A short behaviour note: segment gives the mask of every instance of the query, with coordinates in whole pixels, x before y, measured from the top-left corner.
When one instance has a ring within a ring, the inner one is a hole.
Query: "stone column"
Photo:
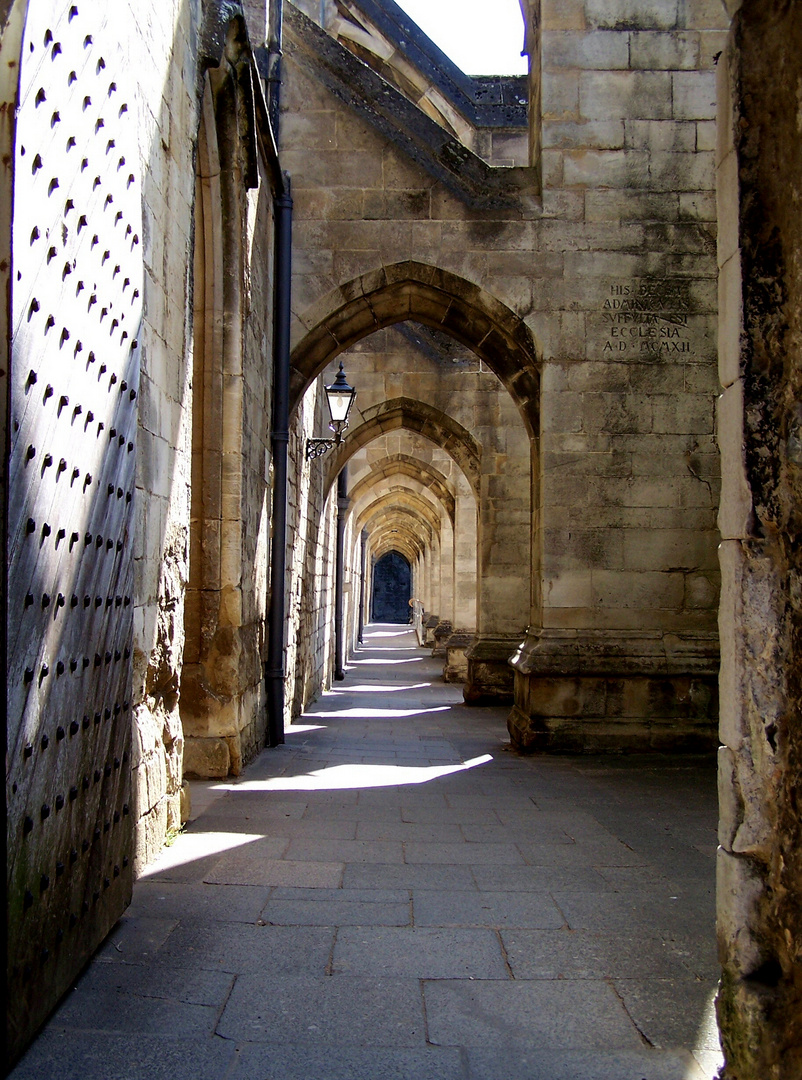
[[[795,1080],[802,1075],[802,821],[798,804],[802,780],[802,655],[802,556],[799,545],[802,497],[802,153],[792,87],[802,88],[802,27],[797,6],[778,0],[754,0],[735,15],[726,53],[719,62],[718,186],[720,301],[718,441],[722,457],[723,488],[720,513],[722,588],[719,626],[722,652],[719,781],[721,809],[718,864],[718,938],[723,970],[717,1005],[726,1065],[722,1075],[733,1080]]]
[[[476,502],[471,494],[458,494],[456,499],[453,558],[454,589],[452,626],[450,634],[444,642],[446,661],[443,678],[448,682],[463,682],[467,676],[467,663],[465,652],[475,635],[477,603],[477,518]]]

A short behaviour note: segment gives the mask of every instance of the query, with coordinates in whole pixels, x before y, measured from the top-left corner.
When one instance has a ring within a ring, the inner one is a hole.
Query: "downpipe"
[[[336,545],[335,590],[335,662],[334,679],[341,682],[345,677],[345,643],[344,620],[344,572],[345,532],[349,502],[347,491],[347,465],[344,465],[338,476],[337,485],[337,522]]]

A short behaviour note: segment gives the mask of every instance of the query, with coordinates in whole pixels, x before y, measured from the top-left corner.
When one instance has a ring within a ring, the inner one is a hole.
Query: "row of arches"
[[[359,537],[366,533],[368,579],[380,561],[392,554],[410,566],[410,591],[419,604],[429,643],[439,642],[446,678],[466,682],[466,697],[511,697],[513,675],[506,662],[534,618],[537,547],[532,528],[537,502],[539,367],[537,346],[525,323],[488,293],[456,275],[422,263],[406,261],[365,274],[333,292],[295,324],[296,340],[292,355],[292,401],[296,417],[334,375],[333,362],[342,359],[358,395],[349,432],[323,465],[323,494],[332,502],[336,477],[348,470],[348,561],[354,580],[360,577]],[[496,645],[498,678],[485,684],[470,663],[470,645],[492,639]]]

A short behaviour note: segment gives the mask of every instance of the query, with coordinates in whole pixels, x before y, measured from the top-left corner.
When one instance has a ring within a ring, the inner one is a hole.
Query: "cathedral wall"
[[[184,736],[184,770],[186,775],[206,777],[236,774],[265,742],[263,664],[265,655],[270,519],[272,362],[273,226],[269,179],[262,160],[255,160],[246,130],[241,130],[242,80],[247,59],[232,35],[224,61],[210,73],[204,96],[204,114],[198,154],[198,190],[195,218],[193,377],[193,434],[190,573],[185,622],[186,638],[180,707]]]
[[[302,401],[291,426],[289,453],[290,458],[288,525],[287,630],[285,724],[291,723],[330,683],[334,666],[334,613],[336,518],[336,483],[327,493],[320,463],[306,459],[306,440],[311,438],[330,435],[323,416],[325,408],[318,386],[313,385]]]
[[[184,598],[189,559],[188,538],[192,398],[191,375],[191,328],[186,299],[191,280],[194,188],[194,143],[198,122],[196,79],[200,3],[173,0],[167,3],[123,4],[114,17],[129,29],[122,37],[129,53],[129,70],[138,73],[139,140],[143,180],[143,228],[145,273],[136,502],[133,708],[135,721],[134,760],[136,867],[141,867],[160,850],[168,830],[178,828],[181,822],[182,734],[178,703],[184,636]]]
[[[514,737],[524,745],[555,739],[573,747],[712,745],[715,714],[718,460],[714,436],[716,309],[714,165],[715,125],[715,55],[723,46],[727,17],[715,4],[587,3],[542,5],[542,200],[525,191],[498,210],[475,206],[418,153],[414,161],[399,140],[379,130],[363,100],[342,101],[319,82],[292,36],[288,38],[282,156],[293,177],[295,204],[294,342],[301,342],[326,315],[332,297],[359,292],[359,277],[405,260],[451,272],[501,302],[530,329],[541,355],[539,422],[532,434],[532,480],[522,476],[520,495],[531,511],[532,549],[527,572],[496,537],[494,556],[530,601],[529,632],[515,660],[518,682]],[[461,403],[479,404],[467,379],[457,390]],[[547,680],[556,667],[566,676],[558,689]],[[521,629],[510,620],[494,633],[514,635]],[[478,420],[470,429],[482,444],[489,442]],[[490,475],[483,490],[486,499],[501,477]],[[423,379],[417,394],[428,403],[433,395]],[[459,328],[468,342],[478,328]]]
[[[189,813],[183,775],[222,776],[237,772],[264,744],[264,659],[268,592],[272,354],[273,230],[269,179],[253,131],[243,124],[241,72],[247,60],[241,28],[230,22],[221,31],[222,60],[211,76],[217,96],[203,108],[201,4],[187,3],[138,11],[130,44],[132,69],[150,73],[140,86],[140,131],[144,178],[145,300],[137,502],[135,647],[133,701],[136,721],[137,869],[150,860]]]

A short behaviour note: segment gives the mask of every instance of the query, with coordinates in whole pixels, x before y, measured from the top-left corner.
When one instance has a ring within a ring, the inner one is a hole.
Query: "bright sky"
[[[520,55],[524,41],[524,27],[519,0],[395,0],[399,5],[442,50],[468,75],[527,74],[527,59]]]

